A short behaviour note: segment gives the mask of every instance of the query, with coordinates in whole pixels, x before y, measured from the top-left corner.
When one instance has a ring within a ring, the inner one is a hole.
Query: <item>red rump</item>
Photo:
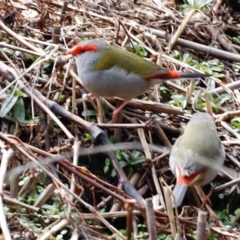
[[[180,78],[181,76],[182,75],[178,72],[173,70],[169,70],[169,73],[165,74],[161,74],[160,77],[161,78],[168,78],[166,79],[171,78]]]
[[[83,53],[87,51],[92,51],[96,52],[98,49],[96,45],[88,45],[84,46],[78,45],[72,48],[67,51],[67,54],[72,54],[70,55],[76,56]]]
[[[182,77],[181,73],[178,72],[173,70],[168,70],[168,73],[156,74],[156,75],[149,78],[147,79],[151,81],[151,80],[158,79],[175,79],[180,78]]]

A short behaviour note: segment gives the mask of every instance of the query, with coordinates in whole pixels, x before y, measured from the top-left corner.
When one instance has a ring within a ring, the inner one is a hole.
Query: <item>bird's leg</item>
[[[98,123],[103,123],[104,121],[104,112],[102,104],[101,97],[96,97],[97,105],[97,117]]]
[[[211,206],[211,202],[210,197],[212,195],[214,188],[211,184],[211,188],[208,194],[207,193],[207,197],[205,194],[207,200],[209,201],[209,202]]]
[[[213,189],[212,187],[210,191],[207,196],[203,191],[201,187],[197,186],[195,186],[195,188],[198,194],[202,201],[202,204],[200,208],[203,209],[203,207],[207,204],[209,204],[211,207],[211,202],[210,197],[212,193]]]
[[[114,123],[117,121],[117,117],[120,111],[128,104],[130,100],[126,100],[128,101],[125,101],[118,107],[113,111],[112,120],[111,122]]]

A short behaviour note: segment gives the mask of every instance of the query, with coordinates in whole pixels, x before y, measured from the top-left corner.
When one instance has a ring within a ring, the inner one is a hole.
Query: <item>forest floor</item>
[[[1,107],[0,114],[0,145],[2,157],[0,163],[0,239],[185,239],[240,239],[239,175],[240,129],[240,73],[240,33],[238,5],[227,5],[220,0],[170,1],[151,0],[141,1],[117,1],[106,0],[90,1],[21,0],[9,1],[0,0],[0,75],[1,79],[0,92]],[[102,99],[101,104],[93,97],[88,97],[87,92],[77,74],[74,58],[65,52],[79,41],[96,38],[105,40],[112,45],[116,45],[167,68],[183,72],[209,73],[211,77],[180,81],[166,81],[153,87],[147,92],[130,101],[119,116],[117,123],[109,123],[113,109],[118,105],[120,100],[111,98]],[[184,130],[192,114],[197,112],[208,112],[213,118],[217,127],[218,135],[224,146],[226,154],[224,167],[220,169],[217,177],[201,189],[193,187],[187,192],[181,207],[173,211],[171,197],[171,190],[177,182],[169,167],[169,155],[172,145]],[[99,117],[99,106],[103,106],[105,115]],[[209,200],[205,201],[205,195],[209,194]]]

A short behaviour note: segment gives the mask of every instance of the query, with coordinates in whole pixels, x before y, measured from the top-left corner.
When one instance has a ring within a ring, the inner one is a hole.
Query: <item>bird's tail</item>
[[[203,78],[211,76],[210,74],[197,73],[187,72],[179,72],[174,70],[170,70],[166,68],[163,68],[156,71],[150,76],[146,78],[148,81],[153,82],[154,85],[156,80],[156,82],[159,82],[169,80],[180,79],[184,79]]]
[[[190,78],[202,78],[209,77],[212,75],[210,74],[195,73],[186,73],[180,72],[178,73],[179,75],[178,79],[179,78],[185,78],[183,79]]]

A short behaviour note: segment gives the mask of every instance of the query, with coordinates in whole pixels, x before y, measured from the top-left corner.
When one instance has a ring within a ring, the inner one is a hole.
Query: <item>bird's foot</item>
[[[206,195],[203,191],[201,187],[198,188],[199,192],[198,193],[201,198],[202,202],[201,207],[199,208],[203,209],[206,205],[207,204],[211,206],[212,205],[211,202],[210,197],[213,191],[213,187],[212,186],[210,192]]]
[[[113,123],[117,122],[118,116],[118,115],[122,110],[128,103],[130,101],[124,101],[123,103],[114,110],[112,115],[112,119],[111,123]]]

